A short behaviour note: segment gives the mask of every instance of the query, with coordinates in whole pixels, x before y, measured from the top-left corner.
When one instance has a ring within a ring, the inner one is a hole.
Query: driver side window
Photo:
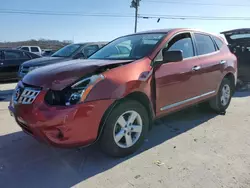
[[[190,33],[183,33],[176,36],[167,43],[165,43],[167,44],[163,47],[168,49],[168,51],[179,50],[181,50],[183,53],[183,58],[189,58],[194,56],[194,50],[192,40]],[[162,49],[160,51],[157,56],[156,55],[155,61],[163,61]]]

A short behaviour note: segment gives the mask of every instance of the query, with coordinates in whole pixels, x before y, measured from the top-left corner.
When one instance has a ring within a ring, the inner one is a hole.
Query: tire
[[[233,86],[229,79],[225,78],[223,79],[218,92],[216,96],[211,101],[210,99],[209,104],[212,109],[218,113],[225,113],[225,112],[229,105],[230,104],[233,92]],[[227,95],[224,94],[225,91],[229,91],[231,93],[227,93]],[[225,96],[228,96],[226,100]],[[222,99],[223,97],[224,95],[224,99]]]
[[[111,112],[107,119],[106,123],[105,123],[102,135],[101,134],[100,144],[102,151],[107,154],[114,157],[124,157],[133,153],[142,145],[147,134],[149,126],[149,121],[148,114],[144,106],[140,103],[136,101],[132,100],[124,100],[118,104]],[[134,118],[136,117],[132,124],[137,124],[142,126],[129,126],[129,118],[132,117],[132,113]],[[132,132],[136,130],[138,132]],[[139,133],[140,129],[142,131]],[[131,141],[129,138],[130,135]],[[134,128],[134,130],[130,130]],[[134,143],[131,145],[129,144]],[[121,120],[126,120],[124,121]]]

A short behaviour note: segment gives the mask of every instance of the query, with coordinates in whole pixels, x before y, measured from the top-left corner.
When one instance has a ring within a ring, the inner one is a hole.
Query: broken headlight
[[[104,79],[104,76],[101,74],[97,75],[94,75],[90,77],[86,78],[83,79],[77,82],[71,86],[65,97],[66,97],[65,101],[65,105],[71,105],[76,104],[85,100],[93,87],[100,81]]]
[[[85,100],[92,89],[98,82],[104,79],[104,76],[100,74],[98,75],[94,75],[90,77],[82,79],[73,84],[73,85],[66,88],[61,91],[59,91],[49,90],[46,95],[45,98],[46,103],[50,105],[54,105],[67,106],[77,104],[84,101]]]

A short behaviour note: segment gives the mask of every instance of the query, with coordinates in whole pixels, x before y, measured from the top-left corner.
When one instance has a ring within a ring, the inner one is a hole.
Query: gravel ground
[[[218,115],[203,111],[199,108],[193,107],[177,113],[170,115],[155,122],[155,126],[149,134],[149,136],[141,150],[135,154],[126,158],[120,159],[116,159],[110,158],[104,155],[99,151],[97,146],[93,146],[79,150],[74,149],[70,150],[53,148],[40,143],[23,133],[9,114],[7,108],[9,95],[3,92],[7,90],[11,91],[14,87],[14,84],[7,84],[4,86],[0,85],[0,112],[0,187],[41,188],[87,187],[88,188],[132,188],[136,187],[143,188],[223,188],[250,188],[250,117],[250,92],[240,92],[236,93],[228,110],[226,115]]]

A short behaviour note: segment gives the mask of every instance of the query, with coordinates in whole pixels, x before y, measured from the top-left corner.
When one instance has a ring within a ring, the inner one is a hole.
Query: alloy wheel
[[[221,99],[221,103],[224,107],[225,106],[229,103],[230,99],[231,92],[230,87],[228,84],[225,84],[222,89]]]
[[[113,135],[115,142],[119,147],[124,148],[128,148],[134,145],[140,137],[142,132],[143,122],[141,117],[140,114],[135,111],[131,110],[132,111],[127,111],[122,114],[117,120],[114,127]]]

